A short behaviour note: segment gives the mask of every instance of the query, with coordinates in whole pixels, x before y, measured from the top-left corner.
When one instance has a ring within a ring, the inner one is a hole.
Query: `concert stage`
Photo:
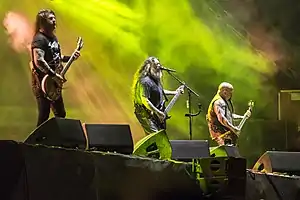
[[[53,148],[36,145],[28,145],[11,141],[0,141],[0,170],[1,176],[0,199],[11,200],[83,200],[118,199],[122,200],[143,199],[202,199],[202,193],[198,184],[187,174],[188,164],[177,163],[133,156],[129,156],[113,153],[89,152],[78,150],[69,150],[61,148]]]
[[[298,199],[300,183],[298,176],[287,176],[263,173],[260,171],[286,173],[299,175],[300,167],[295,161],[300,160],[300,154],[287,152],[266,152],[257,162],[252,171],[246,169],[246,159],[241,157],[236,147],[230,146],[209,147],[208,140],[168,140],[167,134],[163,131],[145,137],[134,146],[129,125],[111,124],[82,124],[80,120],[52,118],[34,130],[23,143],[12,141],[0,140],[0,199],[9,200],[83,200],[115,199],[125,200],[140,199],[144,200],[177,199],[200,199],[264,200]]]
[[[89,152],[81,150],[74,150],[61,148],[47,147],[40,145],[29,145],[12,141],[0,141],[0,159],[1,163],[0,167],[1,179],[0,198],[7,200],[64,200],[69,199],[71,200],[126,199],[208,199],[259,200],[263,199],[268,200],[279,200],[283,199],[288,200],[299,199],[300,178],[288,176],[259,173],[255,173],[248,170],[242,178],[237,176],[237,169],[229,165],[229,169],[226,173],[227,177],[218,176],[217,172],[214,177],[209,178],[207,170],[213,167],[205,168],[205,162],[200,163],[203,170],[202,182],[197,180],[193,174],[192,163],[188,163],[172,161],[166,161],[129,155],[124,155],[115,153]],[[205,193],[205,187],[211,187],[213,184],[213,179],[221,183],[215,193]]]

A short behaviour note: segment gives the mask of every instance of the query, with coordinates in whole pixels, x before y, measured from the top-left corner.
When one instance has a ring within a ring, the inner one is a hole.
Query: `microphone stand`
[[[192,98],[191,94],[193,94],[197,97],[200,98],[200,96],[194,91],[185,83],[182,81],[177,77],[173,74],[172,74],[170,70],[166,70],[168,73],[170,75],[182,85],[188,90],[188,98],[187,103],[188,113],[184,116],[189,118],[189,139],[192,140],[192,118],[199,115],[201,112],[201,107],[202,107],[201,103],[198,103],[198,112],[194,113],[192,113],[191,102],[191,98]]]

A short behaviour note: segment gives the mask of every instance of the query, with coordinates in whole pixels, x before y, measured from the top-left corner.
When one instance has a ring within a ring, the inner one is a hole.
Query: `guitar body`
[[[48,99],[52,101],[55,101],[61,97],[62,91],[62,85],[58,84],[57,81],[55,81],[54,77],[52,77],[48,75],[47,75],[42,79],[41,86],[42,86],[42,90],[45,94]]]
[[[229,144],[235,145],[237,144],[238,136],[238,135],[230,131],[228,131],[226,132],[220,136],[220,137],[224,139],[225,145],[231,145]]]

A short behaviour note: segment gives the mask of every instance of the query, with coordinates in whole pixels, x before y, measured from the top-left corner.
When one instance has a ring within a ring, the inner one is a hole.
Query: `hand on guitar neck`
[[[251,110],[247,110],[245,114],[243,115],[247,118],[251,118],[250,117],[252,113]]]
[[[184,90],[185,86],[184,85],[180,85],[182,86],[179,86],[176,90],[177,93],[184,94]]]
[[[238,136],[239,136],[244,123],[243,121],[244,121],[249,118],[250,118],[252,111],[251,113],[251,109],[248,109],[243,116],[243,118],[241,122],[243,122],[238,126],[234,126],[232,131]]]

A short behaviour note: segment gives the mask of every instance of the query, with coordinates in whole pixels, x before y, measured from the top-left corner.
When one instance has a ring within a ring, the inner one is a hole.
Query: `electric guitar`
[[[249,117],[249,116],[245,114],[248,112],[252,112],[254,105],[254,103],[251,99],[248,103],[248,109],[244,115],[242,119],[237,127],[238,131],[239,129],[238,133],[232,132],[233,131],[228,131],[218,137],[220,138],[224,138],[224,137],[229,135],[233,136],[233,140],[235,144],[235,140],[239,137],[239,134],[245,123]]]
[[[66,82],[65,75],[68,70],[75,59],[75,55],[76,51],[80,51],[82,49],[83,45],[83,41],[81,37],[78,37],[77,44],[77,46],[72,55],[64,67],[60,66],[57,68],[56,73],[57,73],[64,79],[62,80],[56,76],[52,77],[48,75],[46,75],[42,80],[41,84],[42,90],[45,94],[48,99],[52,101],[54,101],[58,99],[61,95],[62,91],[62,87],[65,82]]]
[[[162,127],[160,128],[165,129],[166,127],[166,120],[171,118],[168,114],[171,109],[175,104],[177,100],[183,93],[179,91],[177,91],[177,92],[174,96],[170,102],[167,106],[166,108],[165,103],[165,101],[163,101],[161,105],[157,108],[161,111],[164,112],[165,116],[166,116],[163,120],[158,117],[157,115],[153,114],[153,117],[155,121],[159,123],[159,127]],[[184,87],[184,85],[180,86],[177,90],[180,88]]]

